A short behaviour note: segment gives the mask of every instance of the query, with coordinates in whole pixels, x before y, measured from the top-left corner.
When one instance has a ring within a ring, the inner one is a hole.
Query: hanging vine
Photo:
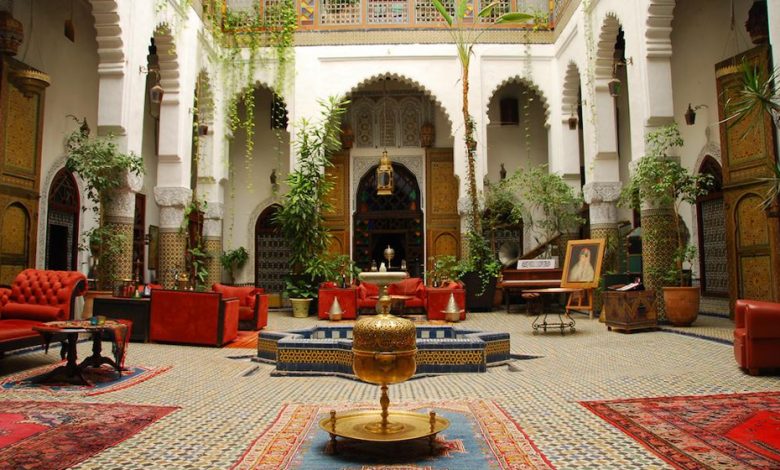
[[[595,149],[598,141],[598,130],[596,125],[595,84],[595,50],[596,44],[593,30],[591,5],[593,0],[583,0],[583,17],[586,53],[586,88],[588,95],[587,103],[589,112],[588,119],[591,125],[594,147]],[[594,162],[592,158],[587,169],[587,180],[592,180]]]

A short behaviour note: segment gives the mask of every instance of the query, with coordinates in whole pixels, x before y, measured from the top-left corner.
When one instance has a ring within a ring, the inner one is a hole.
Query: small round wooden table
[[[580,292],[584,289],[576,288],[546,288],[544,289],[532,289],[524,290],[522,294],[537,294],[537,309],[536,316],[532,324],[534,335],[541,329],[546,333],[548,328],[555,329],[559,328],[562,335],[565,334],[567,327],[572,334],[575,330],[575,321],[570,316],[567,309],[562,312],[556,312],[559,321],[548,322],[547,317],[549,313],[545,307],[545,296],[555,294],[566,294],[567,297],[573,293]]]

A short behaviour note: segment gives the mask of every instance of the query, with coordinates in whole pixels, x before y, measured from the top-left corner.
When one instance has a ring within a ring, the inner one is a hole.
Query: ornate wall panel
[[[420,132],[423,122],[432,121],[433,116],[428,102],[428,98],[422,94],[412,94],[405,91],[401,93],[388,91],[387,95],[373,92],[357,93],[353,96],[351,105],[346,120],[355,131],[355,145],[360,148],[393,147],[420,147]]]
[[[333,187],[326,200],[332,205],[332,210],[325,217],[325,223],[334,238],[329,248],[329,252],[336,254],[344,254],[349,255],[349,193],[350,169],[348,152],[341,152],[331,157],[332,167],[326,168],[326,174],[329,181],[333,183]]]
[[[729,283],[729,297],[732,307],[736,299],[745,297],[780,301],[780,219],[770,218],[758,205],[766,188],[756,178],[771,175],[771,169],[776,162],[775,139],[770,116],[763,115],[753,119],[749,116],[741,121],[727,120],[726,102],[742,85],[741,62],[745,62],[760,69],[765,73],[771,69],[768,46],[759,46],[716,65],[716,71],[724,185],[723,192],[726,226],[726,245],[728,257]]]
[[[426,195],[429,202],[426,214],[427,240],[427,258],[448,255],[459,255],[461,250],[460,233],[460,217],[457,204],[459,197],[459,182],[454,173],[454,166],[452,149],[433,149],[427,151],[426,160],[428,180]]]
[[[701,242],[703,254],[703,267],[702,286],[704,294],[728,295],[728,276],[726,246],[726,241],[723,198],[702,202],[699,206],[701,217],[700,228],[702,232]]]
[[[30,229],[31,222],[29,212],[21,204],[15,203],[5,208],[0,218],[0,264],[2,268],[0,272],[0,284],[10,285],[18,273],[29,265],[29,243],[26,236]]]
[[[285,238],[280,233],[271,220],[279,206],[271,205],[264,210],[258,217],[255,226],[255,286],[264,288],[268,293],[280,293],[284,291],[285,285],[285,277],[290,271],[289,261],[290,249]]]

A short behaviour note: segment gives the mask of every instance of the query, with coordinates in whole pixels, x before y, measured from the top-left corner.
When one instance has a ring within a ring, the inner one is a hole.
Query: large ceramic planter
[[[488,312],[492,311],[496,287],[497,279],[493,277],[483,291],[482,281],[477,272],[469,272],[461,275],[461,281],[464,283],[466,292],[466,312]]]
[[[698,314],[700,301],[700,288],[698,287],[663,287],[663,293],[666,319],[674,326],[690,326],[696,319]]]
[[[312,299],[309,298],[305,299],[299,299],[291,298],[290,301],[292,305],[292,311],[293,317],[300,318],[305,318],[309,316],[309,310]]]

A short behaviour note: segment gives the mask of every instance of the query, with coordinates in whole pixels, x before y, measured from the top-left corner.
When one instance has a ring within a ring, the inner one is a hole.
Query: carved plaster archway
[[[114,0],[90,0],[96,33],[98,60],[98,75],[111,74],[124,75],[125,55],[118,1]]]
[[[676,4],[676,0],[650,0],[648,7],[645,37],[646,43],[647,57],[671,57],[672,53],[671,33],[672,29],[673,11]]]
[[[579,104],[579,98],[581,83],[580,73],[577,64],[573,62],[569,62],[564,79],[562,94],[562,101],[561,116],[565,121],[571,113],[576,111]]]
[[[597,44],[595,75],[597,79],[608,79],[612,76],[613,70],[615,44],[618,33],[622,23],[614,12],[608,12],[601,23],[601,27]]]
[[[541,100],[545,118],[544,125],[547,129],[550,126],[549,119],[550,114],[549,101],[540,88],[536,83],[518,75],[509,77],[498,83],[488,95],[487,104],[491,103],[496,93],[505,86],[511,84],[519,84],[522,86],[526,87],[538,96]],[[489,106],[485,106],[485,122],[489,124]]]
[[[153,36],[157,46],[160,67],[161,85],[164,90],[164,94],[163,98],[164,102],[178,103],[180,84],[180,69],[175,41],[170,26],[166,23],[161,23],[155,28]]]

